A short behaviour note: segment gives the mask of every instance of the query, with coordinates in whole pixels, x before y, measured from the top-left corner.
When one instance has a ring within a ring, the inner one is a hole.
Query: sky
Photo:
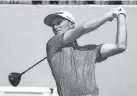
[[[56,11],[63,10],[68,11],[73,14],[76,20],[76,26],[81,23],[87,20],[98,18],[104,15],[112,8],[117,7],[115,6],[66,6],[36,5],[1,5],[0,8],[1,15],[0,16],[0,77],[0,86],[11,86],[8,80],[9,73],[13,72],[17,72],[21,73],[34,64],[46,56],[46,44],[49,39],[54,35],[50,27],[46,26],[43,21],[46,16],[51,13]],[[127,16],[126,21],[127,19],[128,39],[128,46],[125,52],[115,56],[109,58],[101,63],[96,63],[96,80],[100,90],[100,96],[130,96],[136,96],[137,94],[136,89],[137,91],[137,77],[135,73],[137,73],[136,56],[137,58],[137,46],[136,42],[137,40],[136,36],[137,36],[136,29],[137,21],[136,16],[137,18],[137,7],[128,6],[124,6]],[[56,87],[56,85],[49,66],[46,60],[41,63],[33,68],[23,75],[19,86],[24,86],[45,87]],[[111,22],[107,22],[99,28],[92,32],[81,37],[77,40],[79,45],[94,44],[111,43],[115,43],[116,34],[117,28],[116,23],[117,25],[116,19]]]

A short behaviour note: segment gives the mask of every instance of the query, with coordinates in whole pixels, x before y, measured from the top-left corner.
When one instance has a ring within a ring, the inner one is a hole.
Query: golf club
[[[9,74],[8,78],[11,85],[16,86],[20,83],[21,77],[22,75],[32,68],[37,65],[41,62],[47,58],[48,57],[45,57],[39,61],[35,64],[23,72],[21,73],[13,72]]]

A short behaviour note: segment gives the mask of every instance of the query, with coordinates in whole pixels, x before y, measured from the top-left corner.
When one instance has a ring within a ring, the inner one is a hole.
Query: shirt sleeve
[[[62,34],[56,35],[50,39],[47,43],[46,49],[48,58],[50,58],[60,49],[64,46],[63,37],[64,37],[64,33]]]
[[[101,48],[101,46],[104,44],[99,44],[101,45],[97,45],[97,53],[96,62],[101,62],[107,59],[109,57],[102,57],[100,52]]]
[[[91,45],[86,45],[81,48],[81,50],[85,50],[90,52],[92,54],[90,55],[92,60],[95,60],[95,62],[101,62],[107,59],[107,57],[102,57],[100,52],[101,48],[101,47],[103,44],[96,45],[94,44],[89,44]]]

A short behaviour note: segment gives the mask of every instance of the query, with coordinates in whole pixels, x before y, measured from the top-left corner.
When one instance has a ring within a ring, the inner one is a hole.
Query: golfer
[[[98,96],[99,92],[99,90],[96,84],[95,77],[95,63],[100,62],[107,59],[108,57],[124,52],[127,46],[127,34],[126,21],[126,17],[124,9],[121,7],[117,7],[119,8],[114,8],[112,9],[107,13],[101,17],[93,20],[89,20],[84,22],[77,26],[75,26],[75,20],[72,14],[67,11],[59,11],[49,15],[45,17],[44,22],[47,25],[52,28],[53,31],[55,35],[47,42],[46,50],[47,52],[47,59],[53,75],[56,82],[57,88],[57,89],[59,96]],[[117,31],[116,40],[114,44],[103,43],[98,45],[92,44],[81,46],[79,46],[76,40],[85,34],[90,34],[88,33],[92,32],[108,21],[112,21],[113,19],[117,19]]]

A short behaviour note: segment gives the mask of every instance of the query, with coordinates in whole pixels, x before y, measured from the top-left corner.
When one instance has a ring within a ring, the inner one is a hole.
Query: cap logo
[[[57,12],[54,14],[63,14],[63,12]]]

